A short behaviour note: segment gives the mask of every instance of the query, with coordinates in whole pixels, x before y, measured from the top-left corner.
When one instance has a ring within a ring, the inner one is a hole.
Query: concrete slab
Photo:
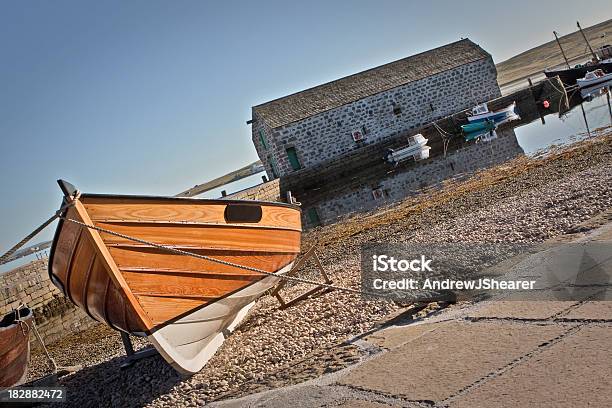
[[[564,332],[566,328],[559,326],[543,326],[504,322],[458,323],[453,322],[439,327],[433,331],[427,332],[419,337],[361,365],[341,379],[339,383],[414,400],[427,401],[440,401],[449,397],[463,388],[523,355]]]
[[[612,327],[584,327],[538,355],[521,363],[510,370],[470,391],[450,404],[451,407],[506,407],[510,406],[567,407],[589,406],[598,407],[610,406],[612,398]]]
[[[253,395],[238,399],[221,401],[212,403],[206,406],[229,408],[242,408],[246,407],[253,408],[283,408],[295,406],[299,400],[300,406],[307,407],[318,407],[335,405],[341,396],[333,387],[310,386],[304,386],[302,387],[288,387]]]
[[[488,302],[473,310],[467,313],[467,317],[480,318],[503,318],[526,319],[548,319],[561,312],[578,303],[574,301],[537,300],[527,300],[523,301],[494,301]]]
[[[394,405],[381,404],[381,403],[370,401],[352,399],[345,402],[337,406],[344,408],[388,408],[394,406]],[[400,407],[399,404],[395,406]]]
[[[589,301],[572,310],[567,314],[561,317],[572,319],[595,320],[612,320],[612,301]]]
[[[440,323],[412,325],[408,326],[394,326],[375,333],[366,337],[364,340],[368,342],[383,348],[391,349],[414,340],[426,333],[436,330],[440,326],[448,323],[446,322],[440,322]]]

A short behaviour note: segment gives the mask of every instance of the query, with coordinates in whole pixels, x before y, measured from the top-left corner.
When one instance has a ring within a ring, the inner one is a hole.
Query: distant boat
[[[546,77],[551,78],[558,76],[561,81],[566,85],[575,85],[578,79],[583,78],[587,73],[589,71],[600,69],[607,73],[612,72],[612,58],[595,63],[587,62],[583,64],[579,64],[571,68],[548,69],[544,71]]]
[[[422,134],[418,134],[410,137],[408,146],[397,149],[388,149],[385,159],[388,163],[396,165],[405,160],[412,158],[417,161],[429,158],[429,152],[431,148],[427,144],[428,140]]]
[[[610,88],[612,88],[612,78],[606,82],[601,83],[593,86],[581,88],[580,90],[580,94],[583,99],[588,100],[592,99],[592,98],[600,96],[608,92],[610,92]]]
[[[59,181],[67,207],[63,212],[64,217],[120,234],[120,236],[86,227],[62,218],[58,224],[49,260],[50,278],[72,302],[83,309],[93,318],[115,329],[138,336],[146,336],[164,358],[181,373],[188,374],[198,372],[222,344],[226,336],[246,315],[255,300],[279,281],[277,277],[257,272],[261,270],[279,275],[289,271],[300,251],[301,229],[301,213],[299,207],[285,203],[187,198],[92,194],[80,194],[75,187],[64,181]],[[186,251],[202,256],[206,259],[174,253],[155,245]],[[139,238],[141,242],[130,240],[125,236]]]
[[[486,119],[481,121],[465,124],[461,126],[462,131],[467,134],[469,133],[486,132],[494,130],[496,127],[496,123],[491,119]]]
[[[612,73],[607,74],[601,69],[597,69],[592,71],[588,71],[583,78],[577,79],[577,83],[580,88],[584,88],[593,87],[597,85],[602,84],[611,80],[612,80]]]
[[[27,374],[27,367],[30,353],[29,334],[33,319],[33,315],[30,309],[25,307],[12,311],[4,316],[0,322],[0,388],[11,387],[22,384],[26,380]]]
[[[495,122],[499,122],[507,119],[513,115],[516,115],[515,110],[516,106],[516,102],[514,102],[507,107],[500,110],[493,112],[489,111],[487,104],[485,103],[475,106],[472,110],[471,115],[467,117],[469,122],[481,122],[487,120],[491,120]]]

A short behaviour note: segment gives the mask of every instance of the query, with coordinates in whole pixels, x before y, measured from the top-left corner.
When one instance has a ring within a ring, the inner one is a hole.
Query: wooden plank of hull
[[[189,348],[211,349],[207,344],[220,344],[219,332],[227,329],[256,297],[263,293],[262,282],[268,287],[277,280],[263,274],[207,260],[179,255],[86,228],[64,221],[58,230],[50,263],[52,278],[62,286],[68,296],[95,319],[130,333],[157,335],[158,347],[182,341],[165,336],[196,317],[198,329],[190,347],[182,343],[183,353]],[[181,248],[214,258],[271,272],[284,270],[292,264],[299,252],[301,227],[299,209],[290,206],[261,203],[262,221],[252,224],[229,224],[224,220],[225,202],[203,200],[168,200],[149,198],[122,198],[99,196],[84,196],[67,211],[67,217],[166,246]]]
[[[220,274],[234,274],[244,276],[251,274],[260,274],[235,267],[215,262],[168,252],[160,249],[148,247],[108,247],[117,265],[122,270],[144,269],[167,270],[176,270],[196,272],[208,272]],[[296,256],[292,253],[282,253],[262,252],[198,250],[190,249],[191,252],[240,265],[248,265],[252,267],[270,272],[275,272],[291,262]]]
[[[13,318],[15,312],[12,312],[5,316],[0,327],[0,387],[9,387],[21,384],[25,379],[27,375],[27,367],[30,353],[29,338],[29,332],[33,320],[33,316],[29,309],[22,309],[21,313],[26,315],[21,317],[22,323],[9,323]]]
[[[186,249],[194,248],[220,250],[249,251],[261,251],[294,253],[299,252],[299,238],[301,234],[300,231],[241,228],[230,226],[213,227],[176,224],[172,226],[150,223],[134,225],[130,224],[118,224],[96,223],[97,226],[132,237],[136,237],[145,241],[172,247],[178,247]],[[134,242],[121,237],[102,232],[101,237],[108,246],[120,244],[133,246]]]

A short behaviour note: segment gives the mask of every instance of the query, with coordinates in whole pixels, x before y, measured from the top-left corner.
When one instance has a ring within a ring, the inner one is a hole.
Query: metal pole
[[[571,68],[568,61],[566,56],[562,47],[556,31],[553,31],[556,41],[561,51],[563,57],[565,61],[567,68],[569,69]]]
[[[611,123],[612,126],[612,110],[610,94],[610,90],[609,89],[607,93],[606,93],[608,108],[609,108],[609,112]]]
[[[596,62],[600,60],[592,48],[588,40],[579,23],[580,22],[577,22],[577,26],[592,55]]]
[[[586,127],[588,136],[590,137],[591,136],[589,127],[587,117],[585,111],[583,107],[583,105],[582,103],[580,104],[582,112]]]

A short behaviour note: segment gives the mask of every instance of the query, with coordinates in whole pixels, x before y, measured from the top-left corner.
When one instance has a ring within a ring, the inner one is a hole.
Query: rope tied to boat
[[[30,330],[34,332],[35,336],[40,344],[54,373],[58,372],[58,367],[55,361],[49,352],[42,338],[37,329],[34,317],[32,317],[31,326],[27,321],[22,319],[20,315],[20,310],[25,307],[31,310],[25,303],[21,302],[16,311],[16,321],[20,326],[23,335],[26,336]],[[27,329],[23,329],[25,325]]]
[[[65,221],[71,222],[81,226],[87,228],[108,234],[134,242],[146,245],[169,252],[175,253],[181,255],[193,257],[224,265],[254,272],[290,281],[318,286],[323,288],[361,295],[371,295],[380,298],[380,293],[376,293],[350,288],[324,283],[304,278],[294,276],[280,275],[274,272],[269,272],[261,269],[235,263],[200,254],[171,247],[130,236],[101,227],[88,224],[62,215],[58,216]]]
[[[70,207],[74,205],[75,200],[71,200],[65,204],[58,210],[47,220],[16,244],[0,257],[0,265],[7,263],[9,258],[18,250],[29,241],[37,235],[43,230],[50,224],[57,219],[61,217],[63,212]]]

